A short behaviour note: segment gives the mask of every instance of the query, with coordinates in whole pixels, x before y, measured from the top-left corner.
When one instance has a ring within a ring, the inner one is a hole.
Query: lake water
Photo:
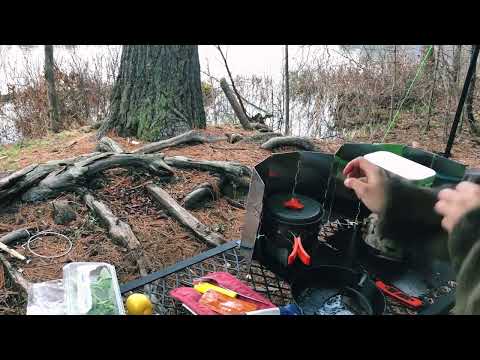
[[[222,49],[226,55],[230,69],[234,75],[268,77],[272,79],[275,88],[281,89],[284,49],[284,45],[222,45]],[[0,94],[6,94],[8,83],[24,84],[28,75],[42,74],[43,70],[44,56],[43,46],[8,46],[2,45],[0,49]],[[55,47],[54,54],[56,63],[59,67],[68,71],[73,58],[79,58],[94,71],[95,66],[106,66],[107,59],[115,57],[119,60],[121,46],[78,45],[72,49],[64,46]],[[335,45],[317,45],[308,47],[295,45],[289,45],[289,65],[292,70],[304,63],[328,56],[328,65],[333,66],[341,66],[349,61],[341,53],[340,47]],[[228,76],[222,59],[217,49],[212,45],[199,45],[199,55],[203,80],[208,78],[204,73],[208,73],[218,79]],[[307,129],[306,119],[302,117],[305,112],[304,105],[292,103],[291,107],[292,133],[296,135],[309,135],[318,136],[322,133],[316,129]],[[19,137],[14,128],[8,104],[0,110],[0,143],[9,143],[17,141]],[[102,78],[106,81],[113,81],[114,75],[111,69],[105,69],[102,73]],[[328,124],[328,107],[325,103],[324,122]],[[261,104],[257,104],[268,108],[268,104]],[[26,74],[27,68],[32,74]],[[250,94],[243,94],[248,98]]]

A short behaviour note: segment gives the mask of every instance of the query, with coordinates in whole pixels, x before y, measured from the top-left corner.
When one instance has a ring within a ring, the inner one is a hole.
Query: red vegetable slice
[[[292,197],[291,199],[285,202],[284,203],[284,207],[295,210],[300,210],[304,208],[304,206],[300,201],[298,198]]]

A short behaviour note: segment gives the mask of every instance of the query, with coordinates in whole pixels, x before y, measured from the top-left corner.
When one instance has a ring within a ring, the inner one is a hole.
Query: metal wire
[[[66,255],[72,250],[73,246],[73,242],[65,235],[56,232],[50,231],[42,231],[33,236],[31,236],[28,240],[26,244],[27,249],[34,255],[41,258],[50,259],[58,258],[62,257]],[[69,248],[64,252],[61,254],[48,256],[39,254],[32,250],[30,246],[32,241],[43,235],[52,235],[56,236],[61,237],[67,240],[69,244]]]

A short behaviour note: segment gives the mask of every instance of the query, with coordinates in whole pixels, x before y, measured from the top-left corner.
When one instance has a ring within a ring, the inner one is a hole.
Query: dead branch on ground
[[[155,185],[149,184],[146,188],[147,190],[159,204],[167,210],[169,214],[179,221],[183,225],[188,228],[199,238],[210,245],[217,246],[226,242],[222,235],[213,231],[207,226],[203,224],[189,212],[175,201],[166,191]]]
[[[315,145],[313,143],[311,139],[303,137],[287,136],[282,137],[276,137],[269,140],[262,144],[261,147],[263,149],[271,150],[278,147],[285,146],[293,146],[304,149],[304,150],[311,151],[315,149]]]

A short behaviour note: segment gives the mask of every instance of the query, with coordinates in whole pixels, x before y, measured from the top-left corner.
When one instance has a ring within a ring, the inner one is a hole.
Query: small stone
[[[65,200],[57,200],[52,202],[53,210],[53,214],[54,222],[57,224],[65,225],[76,219],[76,213],[71,205]]]

